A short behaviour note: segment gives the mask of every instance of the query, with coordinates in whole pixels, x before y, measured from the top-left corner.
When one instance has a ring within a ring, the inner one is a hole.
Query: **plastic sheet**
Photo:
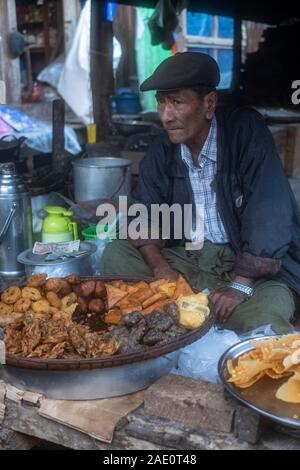
[[[221,382],[218,373],[218,362],[223,353],[231,346],[240,342],[240,338],[232,330],[221,330],[214,326],[210,329],[208,333],[199,340],[182,349],[178,362],[178,368],[172,370],[172,373],[210,382]]]

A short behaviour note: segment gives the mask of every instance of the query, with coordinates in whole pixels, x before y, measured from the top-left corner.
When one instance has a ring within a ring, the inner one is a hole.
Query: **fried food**
[[[179,324],[189,330],[191,330],[199,328],[205,321],[205,320],[209,314],[209,308],[205,306],[202,306],[203,311],[196,310],[192,311],[188,310],[180,309]]]
[[[86,299],[82,297],[78,297],[77,300],[78,306],[80,313],[80,314],[85,315],[88,311],[88,303],[87,299]]]
[[[14,312],[21,313],[25,313],[30,310],[31,306],[31,300],[28,298],[24,298],[22,297],[15,303],[13,308]]]
[[[21,297],[22,293],[20,288],[16,286],[12,286],[5,289],[1,296],[1,301],[9,305],[15,304]]]
[[[77,285],[81,283],[81,280],[79,275],[75,274],[72,274],[68,276],[63,279],[66,280],[69,284],[73,285]]]
[[[150,306],[154,304],[159,301],[164,300],[168,297],[166,296],[168,295],[161,293],[157,292],[159,293],[153,295],[149,298],[143,302],[142,301],[142,305],[143,309],[145,309]]]
[[[96,281],[95,288],[95,298],[97,298],[104,299],[106,295],[106,291],[105,284],[101,281]]]
[[[57,293],[60,291],[62,283],[61,285],[61,282],[62,280],[58,278],[52,278],[47,280],[44,287],[46,292],[52,291],[56,293]]]
[[[142,311],[143,314],[146,315],[155,311],[164,311],[166,305],[170,302],[171,302],[170,299],[163,299],[165,300],[160,300],[158,301],[146,308],[143,308]]]
[[[35,274],[27,278],[27,286],[30,287],[42,287],[45,285],[47,278],[47,276],[48,275],[40,273],[42,274]]]
[[[121,321],[122,317],[122,313],[120,309],[113,309],[109,311],[108,312],[105,316],[105,323],[113,325],[116,325]]]
[[[46,293],[46,298],[50,305],[51,306],[56,308],[59,309],[62,307],[62,302],[61,300],[55,292],[51,291],[50,291]]]
[[[154,291],[152,292],[157,292],[158,286],[164,284],[168,283],[168,280],[164,279],[159,279],[155,281],[154,281],[149,284],[150,288]]]
[[[161,293],[166,294],[169,298],[173,298],[176,288],[176,282],[166,282],[168,283],[161,284],[157,287],[157,291]]]
[[[12,305],[5,304],[4,302],[0,302],[0,316],[5,315],[9,315],[13,312],[14,306]]]
[[[293,376],[288,379],[285,383],[280,386],[276,393],[276,398],[289,403],[300,403],[300,373],[295,372]]]
[[[111,309],[119,302],[128,295],[127,292],[125,292],[116,287],[115,287],[111,285],[106,285],[107,297],[107,302],[109,311]]]
[[[49,314],[50,312],[50,305],[48,301],[44,299],[32,303],[32,308],[33,312],[40,314]]]
[[[70,294],[72,291],[72,287],[65,279],[61,279],[59,293],[60,296],[63,297]]]
[[[140,281],[132,285],[128,285],[128,286],[127,290],[129,295],[134,293],[142,289],[148,288],[150,287],[151,289],[151,284],[148,284],[144,281]]]
[[[179,297],[183,296],[193,295],[193,290],[182,276],[179,276],[176,282],[176,288],[173,297],[176,301]]]
[[[300,389],[298,397],[298,384],[293,381],[294,375],[300,372],[300,335],[291,335],[283,335],[281,338],[275,337],[265,341],[257,341],[253,340],[252,343],[255,349],[248,352],[240,356],[234,365],[231,360],[227,360],[227,368],[230,376],[228,381],[233,383],[240,388],[246,388],[252,385],[258,380],[265,375],[275,380],[295,374],[277,390],[276,397],[284,401],[288,401],[294,403],[300,403]],[[299,380],[297,375],[295,380]]]
[[[4,328],[4,329],[10,325],[15,321],[13,317],[10,315],[0,315],[0,328]]]
[[[94,312],[100,314],[104,312],[105,308],[104,302],[100,299],[93,299],[89,302],[88,309],[90,312]]]
[[[31,301],[35,301],[33,302],[40,300],[42,296],[41,295],[40,291],[36,288],[30,287],[24,287],[22,290],[22,296],[24,299],[28,299]]]
[[[80,295],[83,297],[88,297],[94,294],[95,290],[95,281],[86,281],[81,283]]]

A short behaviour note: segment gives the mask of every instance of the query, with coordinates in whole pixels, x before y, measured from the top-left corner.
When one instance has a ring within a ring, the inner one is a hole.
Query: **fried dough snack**
[[[30,287],[41,287],[45,285],[47,278],[47,276],[48,275],[40,273],[42,274],[35,274],[27,278],[27,286]]]
[[[80,293],[82,297],[88,297],[95,293],[95,281],[86,281],[81,283]]]
[[[28,298],[21,297],[14,305],[13,308],[14,312],[21,313],[26,313],[31,307],[31,300]]]
[[[0,302],[0,316],[5,315],[10,315],[13,311],[14,307],[13,305],[9,305],[3,302]]]
[[[50,306],[54,307],[58,309],[60,309],[62,305],[62,301],[61,300],[55,292],[51,291],[50,291],[46,293],[46,298],[50,305]]]
[[[1,298],[2,302],[9,305],[15,304],[21,297],[22,293],[20,288],[16,286],[12,286],[10,287],[9,287],[2,293]]]
[[[100,299],[93,299],[89,302],[88,309],[90,312],[94,312],[99,314],[104,312],[105,308],[104,302]]]
[[[30,287],[24,287],[22,290],[22,296],[24,299],[28,299],[31,301],[36,301],[40,300],[42,296],[41,295],[40,291],[36,288]]]
[[[284,335],[279,338],[275,337],[265,341],[260,342],[253,340],[252,343],[255,348],[239,357],[234,365],[232,360],[227,360],[227,369],[229,373],[229,377],[228,381],[233,383],[240,388],[247,388],[254,384],[261,378],[266,375],[272,379],[280,379],[286,376],[300,372],[300,335],[292,334]],[[294,386],[293,380],[288,380],[288,385],[277,392],[276,397],[283,400],[283,396],[291,398],[290,393]],[[300,403],[300,394],[299,397],[292,398]]]

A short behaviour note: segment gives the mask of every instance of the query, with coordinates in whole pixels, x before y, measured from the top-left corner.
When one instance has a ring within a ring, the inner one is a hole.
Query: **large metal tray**
[[[235,364],[239,356],[253,349],[253,340],[246,340],[231,347],[223,354],[219,361],[218,369],[220,377],[225,387],[235,398],[262,415],[284,426],[299,430],[300,428],[300,404],[287,403],[276,398],[275,394],[280,385],[287,381],[287,377],[279,380],[275,380],[268,377],[264,377],[250,387],[245,389],[241,389],[237,387],[232,383],[228,382],[229,375],[226,364],[229,359]],[[259,342],[274,338],[274,336],[263,336],[254,340]]]

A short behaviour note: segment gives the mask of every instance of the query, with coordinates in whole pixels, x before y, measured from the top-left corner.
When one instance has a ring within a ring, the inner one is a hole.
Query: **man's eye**
[[[181,100],[177,99],[173,99],[173,103],[177,105],[181,104]]]

